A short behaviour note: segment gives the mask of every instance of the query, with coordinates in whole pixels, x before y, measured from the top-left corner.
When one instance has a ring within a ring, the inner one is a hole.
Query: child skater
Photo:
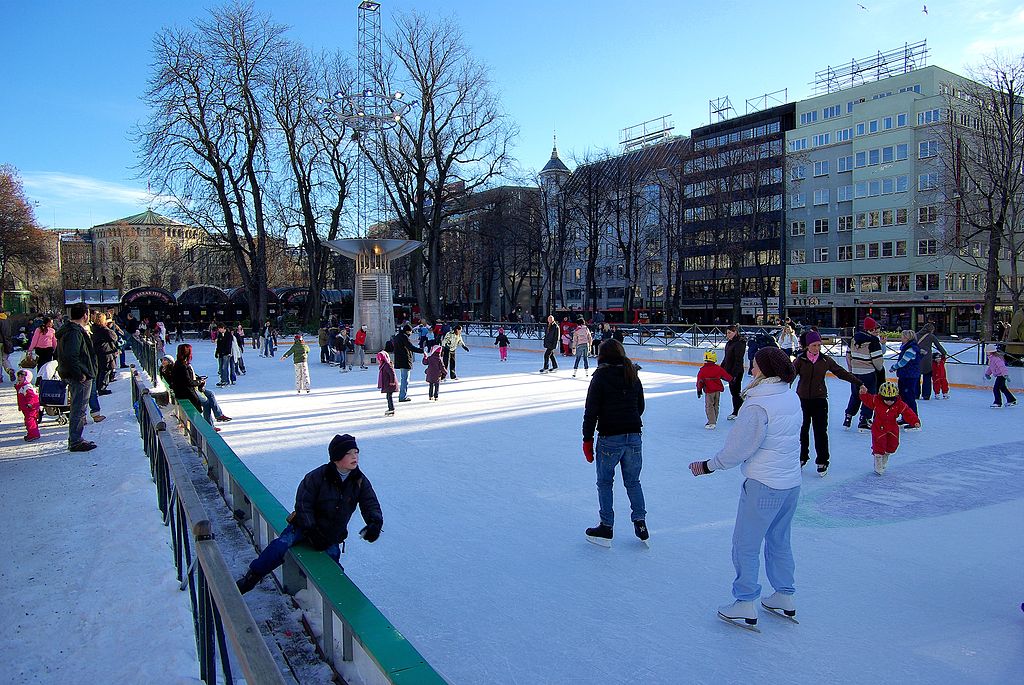
[[[304,342],[300,333],[294,336],[294,343],[281,357],[282,362],[289,356],[293,357],[295,377],[295,383],[298,395],[304,390],[308,394],[310,391],[310,383],[307,359],[310,349]]]
[[[497,336],[496,336],[494,344],[499,347],[500,361],[505,362],[507,361],[507,350],[510,343],[508,337],[505,335],[503,327],[499,327]]]
[[[932,375],[933,388],[936,398],[949,399],[949,385],[946,373],[946,356],[939,352],[933,352]]]
[[[704,364],[698,372],[696,388],[698,398],[704,395],[707,420],[705,427],[708,431],[716,428],[719,411],[720,394],[724,391],[723,379],[727,383],[732,381],[732,376],[721,367],[717,365],[717,355],[715,351],[709,350],[704,353]]]
[[[23,440],[30,442],[40,438],[40,433],[38,428],[39,408],[40,404],[38,395],[31,383],[33,373],[27,369],[22,369],[17,372],[15,387],[17,391],[17,401],[19,410],[23,413],[27,433]]]
[[[439,387],[440,381],[446,377],[447,373],[441,353],[441,346],[433,348],[431,351],[423,356],[423,364],[427,366],[425,373],[425,379],[428,384],[428,400],[438,401]],[[503,353],[505,348],[501,348]]]
[[[899,447],[899,426],[896,419],[901,418],[913,430],[920,430],[921,422],[917,415],[900,397],[899,387],[894,383],[886,381],[882,384],[877,395],[869,394],[863,384],[859,392],[862,402],[873,410],[873,420],[871,425],[872,441],[872,449],[874,460],[874,472],[882,476],[887,466],[888,459]]]
[[[378,387],[381,392],[386,394],[388,408],[384,416],[393,416],[395,412],[393,399],[393,395],[399,388],[392,360],[389,353],[394,349],[393,343],[389,340],[385,345],[385,349],[377,353],[377,360],[379,369],[378,380]]]
[[[985,377],[987,379],[995,378],[993,387],[994,401],[990,408],[1002,408],[1002,404],[1003,394],[1006,398],[1006,406],[1011,407],[1016,406],[1017,402],[1015,397],[1006,386],[1008,374],[1003,355],[1003,351],[997,347],[992,347],[989,352],[989,364],[986,370]]]

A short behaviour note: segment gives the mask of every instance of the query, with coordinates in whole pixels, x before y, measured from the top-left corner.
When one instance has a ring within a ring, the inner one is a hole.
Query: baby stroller
[[[60,378],[56,371],[57,362],[53,360],[43,365],[39,371],[39,389],[40,411],[46,415],[55,417],[58,425],[66,425],[69,421],[70,406],[69,404],[67,383]]]

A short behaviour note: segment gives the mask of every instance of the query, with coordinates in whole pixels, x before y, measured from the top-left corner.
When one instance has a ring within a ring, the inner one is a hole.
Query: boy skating
[[[715,351],[709,350],[704,353],[704,364],[698,372],[696,388],[698,398],[704,396],[707,421],[705,428],[710,431],[716,429],[719,412],[720,396],[724,389],[723,379],[726,383],[732,381],[733,376],[717,365],[717,355]]]
[[[874,459],[874,472],[882,476],[887,466],[888,459],[899,447],[899,426],[896,420],[900,418],[913,429],[920,429],[920,420],[914,411],[901,399],[898,386],[891,382],[883,382],[877,395],[870,394],[862,385],[860,393],[862,402],[873,410],[874,417],[871,425],[872,441],[872,451]]]

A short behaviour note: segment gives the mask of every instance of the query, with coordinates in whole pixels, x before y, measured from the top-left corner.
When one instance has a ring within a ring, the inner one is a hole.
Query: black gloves
[[[310,547],[318,551],[325,551],[332,544],[328,537],[318,528],[314,527],[304,531],[305,538]]]
[[[365,526],[360,530],[359,535],[365,540],[370,543],[374,542],[379,538],[381,531],[381,524],[370,524]]]

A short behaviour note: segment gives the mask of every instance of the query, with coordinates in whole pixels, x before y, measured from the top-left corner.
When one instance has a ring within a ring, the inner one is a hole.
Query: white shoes
[[[715,430],[717,424],[713,423],[708,423],[704,426],[706,430]]]
[[[770,596],[761,600],[762,606],[770,610],[782,611],[786,616],[791,617],[796,615],[795,601],[793,595],[776,592]]]
[[[732,603],[720,606],[718,610],[719,615],[723,618],[734,621],[741,620],[745,622],[749,625],[756,625],[758,614],[757,609],[753,601],[741,601],[737,600]]]
[[[877,475],[882,475],[887,467],[888,458],[889,454],[874,454],[874,470]]]

